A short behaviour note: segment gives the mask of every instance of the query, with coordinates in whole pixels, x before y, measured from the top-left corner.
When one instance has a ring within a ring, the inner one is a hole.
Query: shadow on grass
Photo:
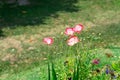
[[[0,30],[0,38],[3,37],[5,37],[5,35],[4,35],[2,30]]]
[[[54,17],[58,17],[58,14],[57,16],[56,12],[61,11],[72,12],[77,11],[77,7],[74,4],[78,1],[76,0],[50,0],[52,1],[48,0],[36,0],[31,3],[34,3],[28,6],[19,6],[15,7],[14,5],[10,6],[11,5],[5,5],[1,8],[0,9],[1,9],[0,12],[1,12],[0,15],[0,26],[1,28],[8,27],[12,29],[13,28],[17,25],[21,26],[34,25],[45,24],[44,21],[44,20],[50,16]]]

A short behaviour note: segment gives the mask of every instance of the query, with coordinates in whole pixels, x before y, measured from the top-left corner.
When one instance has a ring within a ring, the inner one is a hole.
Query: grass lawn
[[[120,6],[120,0],[73,0],[69,1],[65,0],[64,4],[61,0],[61,2],[54,2],[48,3],[43,1],[39,5],[35,6],[35,5],[30,6],[16,7],[8,7],[0,8],[0,21],[0,76],[0,80],[47,80],[47,73],[48,75],[47,69],[48,55],[52,55],[52,60],[54,61],[55,69],[57,73],[59,76],[59,80],[65,80],[65,75],[66,77],[64,63],[65,61],[69,61],[70,65],[70,69],[73,67],[74,63],[74,59],[76,56],[77,51],[80,54],[87,53],[91,56],[93,56],[100,59],[100,64],[93,68],[99,68],[102,72],[102,68],[106,65],[112,65],[113,69],[114,69],[116,74],[120,74],[120,53]],[[72,27],[77,24],[78,24],[81,23],[84,25],[84,29],[78,37],[79,37],[81,41],[78,44],[73,46],[74,47],[69,47],[66,43],[67,37],[64,33],[66,27]],[[41,40],[45,37],[49,37],[49,36],[54,38],[54,44],[50,46],[45,45]],[[98,78],[94,78],[91,80],[103,80],[99,78]],[[107,77],[106,80],[110,80]],[[89,74],[85,74],[83,75],[87,75]],[[119,65],[116,67],[114,66]]]

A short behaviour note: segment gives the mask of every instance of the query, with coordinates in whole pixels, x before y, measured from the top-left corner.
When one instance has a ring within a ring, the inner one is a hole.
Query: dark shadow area
[[[74,4],[78,1],[76,0],[36,0],[34,1],[32,0],[31,4],[26,6],[22,6],[10,5],[4,5],[4,6],[0,8],[0,28],[7,27],[12,28],[10,29],[15,28],[16,25],[24,26],[29,25],[34,25],[45,24],[44,21],[47,17],[51,16],[54,17],[58,17],[58,14],[57,16],[56,12],[61,11],[72,12],[77,11],[77,7]]]
[[[1,31],[0,29],[0,38],[4,36],[3,33],[2,29]]]

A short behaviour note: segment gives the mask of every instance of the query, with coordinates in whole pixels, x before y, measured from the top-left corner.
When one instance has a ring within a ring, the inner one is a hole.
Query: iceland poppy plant
[[[43,39],[43,41],[44,43],[49,45],[53,44],[54,41],[53,38],[49,37],[47,37]]]
[[[74,35],[74,32],[73,28],[66,28],[65,30],[65,34],[69,36],[70,35]]]
[[[81,24],[77,24],[73,29],[74,32],[80,33],[83,29],[83,25]]]
[[[67,40],[67,44],[70,46],[74,46],[73,45],[79,42],[79,40],[77,36],[72,36]]]

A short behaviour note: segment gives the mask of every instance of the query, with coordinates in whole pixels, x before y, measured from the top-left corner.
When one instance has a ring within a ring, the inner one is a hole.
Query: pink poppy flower
[[[74,46],[73,45],[79,42],[79,40],[77,36],[72,36],[67,40],[67,44],[70,46]]]
[[[74,33],[74,32],[73,28],[66,28],[65,30],[65,34],[68,35],[73,35]]]
[[[44,43],[50,45],[54,42],[53,38],[49,37],[45,38],[43,40]]]
[[[95,59],[91,62],[94,64],[99,64],[100,60],[99,59]]]
[[[75,32],[80,33],[83,29],[83,25],[81,24],[76,25],[73,29],[74,31]]]

